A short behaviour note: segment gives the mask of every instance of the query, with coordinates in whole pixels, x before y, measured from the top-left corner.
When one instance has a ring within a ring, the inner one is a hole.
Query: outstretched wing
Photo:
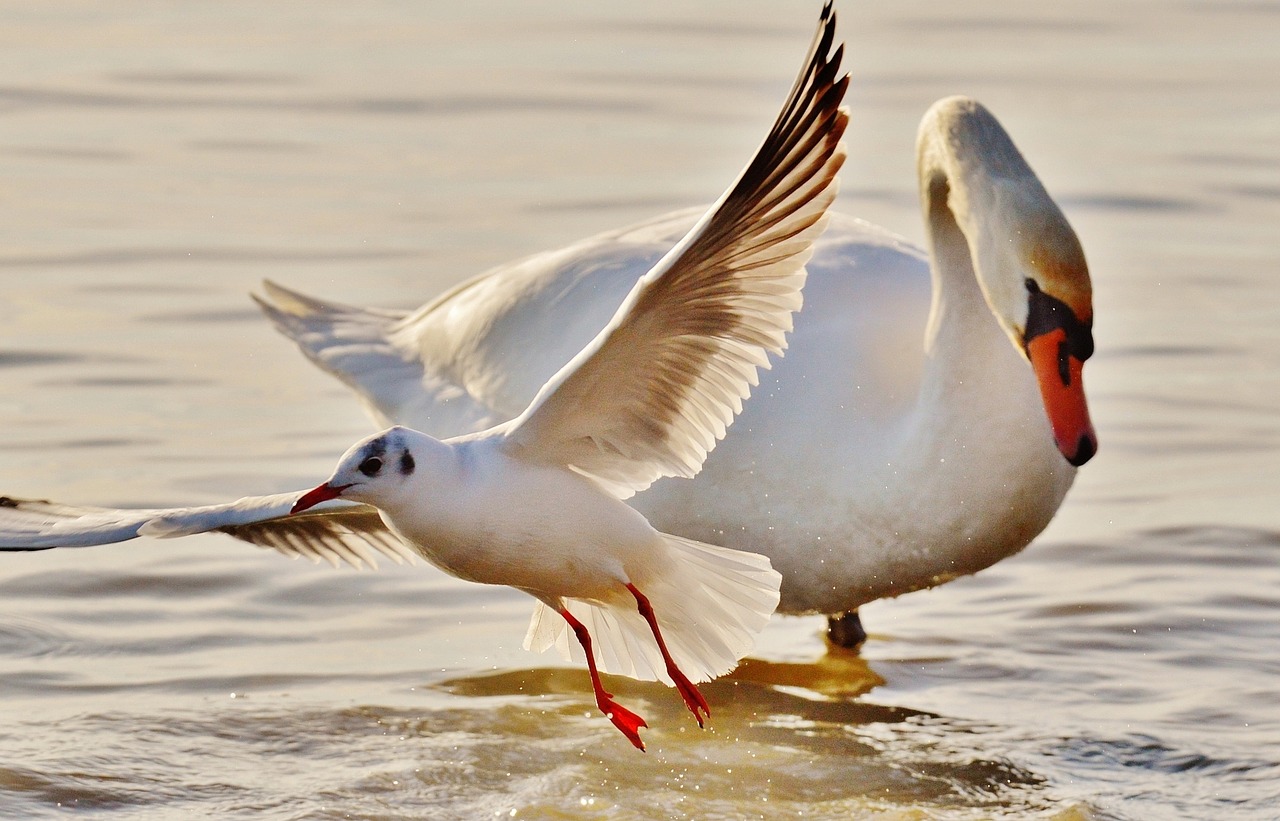
[[[664,475],[694,477],[758,380],[757,368],[769,366],[768,353],[781,354],[794,310],[799,310],[807,260],[836,192],[836,176],[845,156],[840,142],[849,116],[839,106],[848,83],[847,76],[837,78],[843,46],[833,52],[835,16],[826,6],[808,60],[769,135],[735,183],[680,242],[638,282],[604,331],[543,386],[523,415],[502,427],[506,446],[527,459],[564,464],[601,482],[619,498],[627,498]]]
[[[388,530],[373,506],[335,500],[296,516],[288,513],[301,494],[295,493],[248,497],[226,504],[199,507],[160,509],[119,509],[73,506],[54,502],[0,497],[0,551],[40,550],[58,547],[83,547],[116,543],[142,536],[165,538],[205,532],[222,532],[251,543],[277,550],[285,554],[327,561],[336,567],[344,561],[355,567],[376,566],[376,554],[381,553],[399,563],[416,559],[416,552]]]

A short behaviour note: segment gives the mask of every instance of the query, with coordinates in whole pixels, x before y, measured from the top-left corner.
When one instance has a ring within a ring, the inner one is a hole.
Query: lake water
[[[595,713],[585,672],[519,649],[531,603],[516,592],[468,585],[422,566],[361,573],[311,566],[217,536],[0,557],[0,818],[464,818],[1269,819],[1280,818],[1280,296],[1280,4],[1258,0],[903,1],[841,4],[853,116],[839,208],[922,240],[913,169],[915,123],[933,99],[957,92],[979,97],[1001,118],[1080,232],[1095,276],[1098,351],[1086,375],[1101,446],[1048,531],[1023,554],[975,577],[863,609],[872,638],[859,655],[826,653],[819,618],[776,618],[741,671],[704,688],[716,714],[699,732],[669,689],[619,681],[618,692],[653,724],[641,756]],[[314,485],[369,424],[352,398],[269,329],[245,295],[263,277],[339,301],[409,307],[487,266],[675,208],[713,200],[755,148],[798,68],[819,8],[812,2],[602,3],[89,3],[0,3],[0,492],[114,506],[188,505]]]

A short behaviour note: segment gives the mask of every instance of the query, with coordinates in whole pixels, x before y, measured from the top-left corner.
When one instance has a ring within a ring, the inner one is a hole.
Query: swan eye
[[[367,477],[374,477],[381,471],[383,464],[382,459],[376,456],[373,456],[366,459],[360,464],[358,470]]]
[[[1082,322],[1066,303],[1042,290],[1034,279],[1026,278],[1025,285],[1028,295],[1028,314],[1023,334],[1024,347],[1037,337],[1059,329],[1063,332],[1065,341],[1058,356],[1063,363],[1068,355],[1084,362],[1093,354],[1094,344],[1091,330],[1092,320]]]

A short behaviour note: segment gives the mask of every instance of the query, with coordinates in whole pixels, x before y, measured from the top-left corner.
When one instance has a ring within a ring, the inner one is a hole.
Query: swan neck
[[[926,229],[932,282],[932,300],[926,329],[925,348],[931,356],[955,349],[957,345],[970,345],[972,340],[966,341],[974,325],[996,325],[982,290],[968,223],[968,191],[964,178],[935,168],[921,180],[921,200]]]
[[[1005,224],[1005,197],[1010,183],[1020,184],[1029,170],[999,123],[974,101],[952,97],[935,105],[923,120],[917,144],[920,195],[932,276],[932,299],[924,343],[926,360],[916,417],[921,429],[913,431],[914,447],[922,447],[920,437],[948,439],[957,433],[949,428],[995,421],[989,417],[1007,415],[1020,416],[1038,403],[1018,347],[1011,341],[1012,309],[996,307],[1014,305],[1025,287],[1016,267],[1011,267],[1008,243],[999,241],[1013,227]]]
[[[930,255],[934,290],[927,344],[945,331],[949,315],[957,315],[966,323],[977,322],[979,313],[989,322],[993,315],[1006,334],[1012,334],[1025,309],[1025,288],[1010,240],[1019,235],[1016,198],[1041,191],[1034,174],[995,117],[974,100],[955,96],[936,103],[923,118],[917,140],[917,162],[921,201]]]

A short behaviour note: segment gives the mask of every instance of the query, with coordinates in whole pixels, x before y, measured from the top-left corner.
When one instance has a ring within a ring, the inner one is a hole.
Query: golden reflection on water
[[[734,671],[702,687],[718,689],[727,684],[748,684],[765,689],[786,688],[805,691],[816,697],[831,699],[854,699],[885,683],[856,651],[828,646],[828,653],[812,663],[775,662],[749,657],[744,659]],[[553,688],[569,686],[570,678],[564,674],[574,672],[563,668],[544,668],[532,670],[510,671],[491,675],[446,680],[439,685],[458,695],[483,696],[557,692],[564,693],[571,690]],[[605,676],[610,682],[610,688],[624,689],[631,686],[631,680],[624,677]],[[574,692],[582,689],[580,681],[570,686]]]
[[[570,758],[581,768],[581,787],[590,807],[619,809],[625,818],[634,800],[690,817],[841,817],[842,812],[871,813],[874,818],[931,818],[937,807],[952,804],[957,817],[995,817],[1006,811],[1043,811],[1051,800],[1036,796],[1044,779],[1000,757],[984,757],[979,742],[955,743],[980,729],[916,710],[879,704],[857,698],[882,680],[857,655],[838,650],[810,663],[776,663],[749,659],[734,674],[701,686],[713,708],[708,730],[698,731],[671,688],[608,676],[605,687],[650,720],[644,735],[650,752],[639,756],[618,743],[610,726],[596,711],[584,671],[564,668],[538,668],[448,679],[438,684],[452,694],[493,700],[494,720],[514,737],[562,743],[581,752]],[[985,815],[967,816],[960,802],[981,795]],[[1057,808],[1049,817],[1082,818],[1079,808]],[[550,804],[521,807],[520,813],[553,812]],[[697,808],[682,806],[696,796]]]
[[[858,652],[828,645],[826,654],[813,663],[786,663],[747,658],[726,678],[773,687],[787,687],[805,690],[829,699],[853,699],[887,682],[874,671]]]

